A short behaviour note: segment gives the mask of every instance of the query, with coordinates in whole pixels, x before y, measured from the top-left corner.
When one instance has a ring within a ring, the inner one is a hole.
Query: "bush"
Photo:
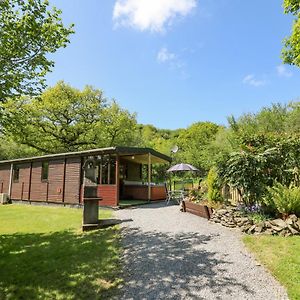
[[[191,190],[190,190],[187,197],[188,201],[196,203],[200,203],[203,199],[203,194],[197,189],[193,189]]]
[[[221,193],[221,186],[218,174],[215,168],[211,168],[208,174],[206,182],[208,191],[207,192],[208,201],[211,202],[223,202],[224,200]]]
[[[267,209],[272,210],[284,215],[295,214],[300,218],[300,187],[298,187],[291,185],[288,187],[283,185],[277,182],[273,187],[269,188],[267,194],[263,199],[264,203],[267,207]]]

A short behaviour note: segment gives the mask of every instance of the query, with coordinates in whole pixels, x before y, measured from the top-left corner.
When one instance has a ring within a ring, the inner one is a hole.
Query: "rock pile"
[[[215,223],[219,223],[224,226],[231,228],[240,228],[244,232],[248,234],[261,234],[259,233],[286,236],[296,235],[300,234],[300,218],[293,214],[288,217],[285,221],[281,219],[277,219],[264,221],[254,224],[253,220],[244,215],[234,207],[230,207],[223,209],[215,210],[210,220]]]

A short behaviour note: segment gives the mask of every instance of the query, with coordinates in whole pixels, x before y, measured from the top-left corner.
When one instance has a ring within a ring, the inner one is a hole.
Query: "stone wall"
[[[210,221],[215,223],[219,223],[224,226],[231,228],[240,228],[244,232],[248,234],[268,234],[284,236],[299,235],[300,233],[300,218],[293,214],[289,216],[286,220],[278,219],[263,221],[258,223],[254,223],[247,215],[244,215],[234,207],[230,207],[223,209],[215,210],[210,220]]]

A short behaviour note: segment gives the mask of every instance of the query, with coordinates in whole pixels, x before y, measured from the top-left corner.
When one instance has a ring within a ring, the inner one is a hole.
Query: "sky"
[[[91,85],[102,90],[108,99],[116,99],[121,107],[137,114],[138,123],[151,124],[159,128],[171,129],[186,128],[195,122],[208,121],[226,125],[228,116],[233,115],[238,118],[244,113],[254,113],[273,103],[284,103],[300,100],[300,68],[282,64],[280,56],[284,38],[290,34],[293,18],[283,13],[282,1],[277,0],[106,0],[50,0],[50,3],[63,11],[62,18],[65,25],[75,23],[75,33],[70,37],[71,43],[51,56],[55,63],[54,72],[47,74],[47,84],[52,87],[57,81],[62,80],[74,87],[82,89],[85,85]]]

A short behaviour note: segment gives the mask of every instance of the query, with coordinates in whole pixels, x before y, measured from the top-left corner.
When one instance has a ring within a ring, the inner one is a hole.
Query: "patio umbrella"
[[[200,171],[197,168],[189,164],[181,163],[179,164],[177,164],[171,167],[167,170],[167,172],[171,172],[186,171]]]

